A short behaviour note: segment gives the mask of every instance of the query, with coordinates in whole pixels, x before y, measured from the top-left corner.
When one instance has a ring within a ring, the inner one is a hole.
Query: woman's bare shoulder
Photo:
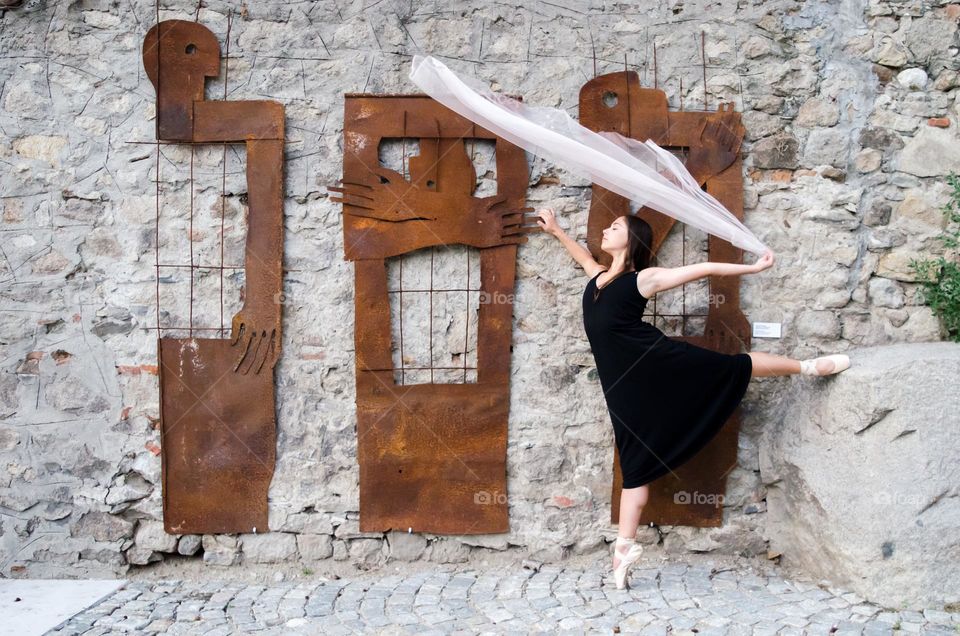
[[[647,267],[637,273],[637,288],[641,295],[649,299],[658,291],[656,277],[665,269],[658,267]]]

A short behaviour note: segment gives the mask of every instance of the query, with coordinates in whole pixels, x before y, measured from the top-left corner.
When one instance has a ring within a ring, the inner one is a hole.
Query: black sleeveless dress
[[[660,329],[642,319],[647,300],[637,289],[637,271],[629,271],[618,275],[597,290],[597,275],[588,282],[582,298],[584,327],[589,341],[613,426],[623,478],[623,488],[639,487],[667,474],[690,459],[716,435],[744,397],[752,372],[752,358],[746,353],[724,354],[666,336]]]

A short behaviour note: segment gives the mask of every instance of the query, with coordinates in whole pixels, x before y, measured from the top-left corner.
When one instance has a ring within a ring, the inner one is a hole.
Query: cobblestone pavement
[[[960,612],[893,610],[865,602],[854,593],[753,571],[686,563],[639,564],[631,572],[631,590],[616,590],[605,559],[584,567],[548,563],[535,570],[518,566],[462,569],[439,565],[428,571],[381,575],[369,574],[333,580],[318,579],[264,584],[168,580],[136,580],[92,608],[80,613],[51,633],[66,634],[157,633],[223,635],[252,632],[267,634],[343,634],[366,633],[403,634],[549,633],[728,634],[833,634],[837,635],[924,634],[960,634]]]

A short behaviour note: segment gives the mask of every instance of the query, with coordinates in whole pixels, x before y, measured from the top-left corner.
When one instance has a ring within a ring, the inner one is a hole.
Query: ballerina
[[[601,249],[613,258],[609,269],[598,263],[588,250],[569,237],[558,225],[552,207],[537,210],[539,228],[557,238],[590,278],[582,295],[583,319],[613,426],[623,476],[618,533],[612,564],[617,589],[627,587],[628,571],[644,551],[635,538],[642,510],[648,499],[648,484],[689,460],[715,436],[740,402],[751,378],[798,374],[820,376],[838,373],[851,366],[848,356],[841,353],[802,361],[762,352],[724,354],[669,337],[641,317],[647,301],[655,294],[707,276],[727,276],[762,272],[773,265],[773,252],[767,251],[753,264],[706,262],[671,268],[650,266],[653,234],[650,224],[634,215],[619,216],[603,232]]]

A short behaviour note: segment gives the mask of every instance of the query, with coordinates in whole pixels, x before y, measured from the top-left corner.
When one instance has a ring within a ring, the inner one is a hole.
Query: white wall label
[[[752,336],[756,337],[781,338],[781,323],[777,322],[754,322],[752,325]]]

